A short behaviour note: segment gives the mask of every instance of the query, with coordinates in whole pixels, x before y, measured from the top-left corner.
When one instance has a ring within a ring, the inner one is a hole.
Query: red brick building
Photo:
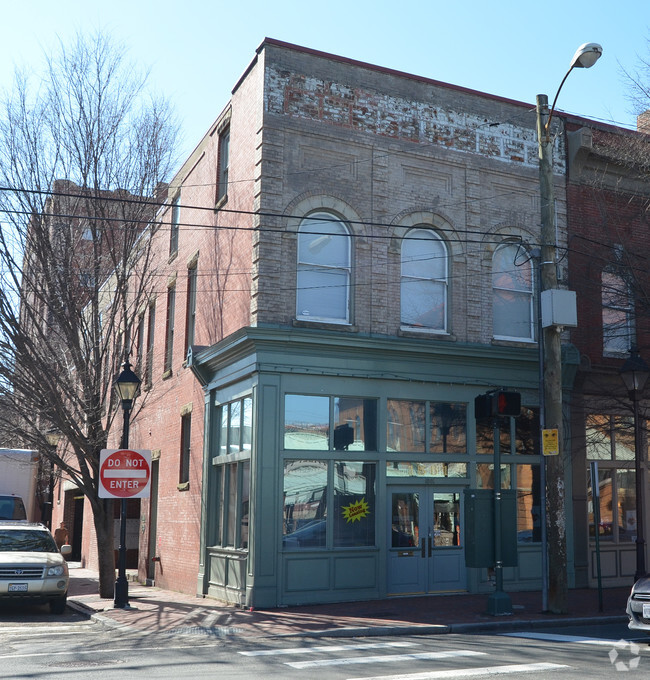
[[[583,126],[571,125],[568,134],[568,162],[567,193],[569,244],[566,261],[570,288],[576,291],[578,303],[578,326],[571,331],[571,340],[580,352],[580,364],[571,400],[571,419],[575,537],[576,582],[593,585],[596,581],[595,525],[590,462],[597,462],[600,493],[600,526],[602,578],[605,584],[628,584],[635,573],[636,506],[634,459],[635,451],[632,404],[620,376],[620,369],[635,347],[646,361],[650,361],[650,331],[648,298],[650,277],[647,260],[647,245],[650,239],[649,199],[650,187],[642,161],[647,140],[640,116],[638,133],[589,122]],[[644,426],[642,457],[643,488],[648,489],[646,428]],[[641,401],[641,416],[645,424],[645,406]]]

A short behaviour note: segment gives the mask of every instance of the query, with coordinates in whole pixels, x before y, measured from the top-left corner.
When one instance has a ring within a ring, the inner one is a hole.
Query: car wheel
[[[64,596],[53,600],[50,603],[50,607],[51,613],[57,615],[61,615],[65,612],[66,606],[66,596]]]

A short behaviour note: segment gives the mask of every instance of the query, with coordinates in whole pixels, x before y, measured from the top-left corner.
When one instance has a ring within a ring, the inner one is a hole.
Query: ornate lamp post
[[[122,404],[123,412],[123,428],[121,444],[121,449],[129,449],[129,434],[130,416],[133,403],[139,392],[141,380],[132,370],[129,362],[125,361],[122,372],[115,380],[114,385]],[[120,516],[120,538],[118,568],[118,576],[116,580],[114,594],[114,608],[128,608],[128,582],[126,575],[126,498],[122,498]]]
[[[646,363],[640,356],[636,348],[631,348],[630,355],[619,371],[633,405],[634,427],[635,467],[636,521],[637,526],[636,547],[636,562],[635,581],[646,575],[645,560],[644,513],[643,457],[638,402],[650,373],[650,369]]]

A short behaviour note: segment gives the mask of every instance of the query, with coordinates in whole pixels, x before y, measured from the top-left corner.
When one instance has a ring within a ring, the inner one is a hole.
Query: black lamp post
[[[620,371],[620,375],[624,382],[633,405],[634,427],[635,467],[636,522],[637,526],[636,547],[636,564],[635,581],[646,575],[645,560],[644,515],[644,505],[643,501],[644,491],[642,468],[642,461],[643,457],[638,402],[650,373],[650,369],[646,363],[640,356],[636,348],[631,348],[630,356],[625,362]]]
[[[127,449],[129,445],[129,432],[130,416],[134,400],[138,394],[141,380],[132,370],[129,362],[125,361],[122,371],[113,384],[122,403],[123,412],[123,428],[121,444],[121,449]],[[128,608],[128,582],[126,575],[126,498],[122,498],[120,516],[120,538],[118,568],[118,576],[116,580],[114,592],[114,608]]]

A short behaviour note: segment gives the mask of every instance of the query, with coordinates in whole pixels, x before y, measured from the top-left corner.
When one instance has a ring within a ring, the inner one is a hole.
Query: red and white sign
[[[146,498],[150,496],[151,450],[132,450],[128,449],[110,450],[105,449],[100,452],[100,473],[99,498]]]

